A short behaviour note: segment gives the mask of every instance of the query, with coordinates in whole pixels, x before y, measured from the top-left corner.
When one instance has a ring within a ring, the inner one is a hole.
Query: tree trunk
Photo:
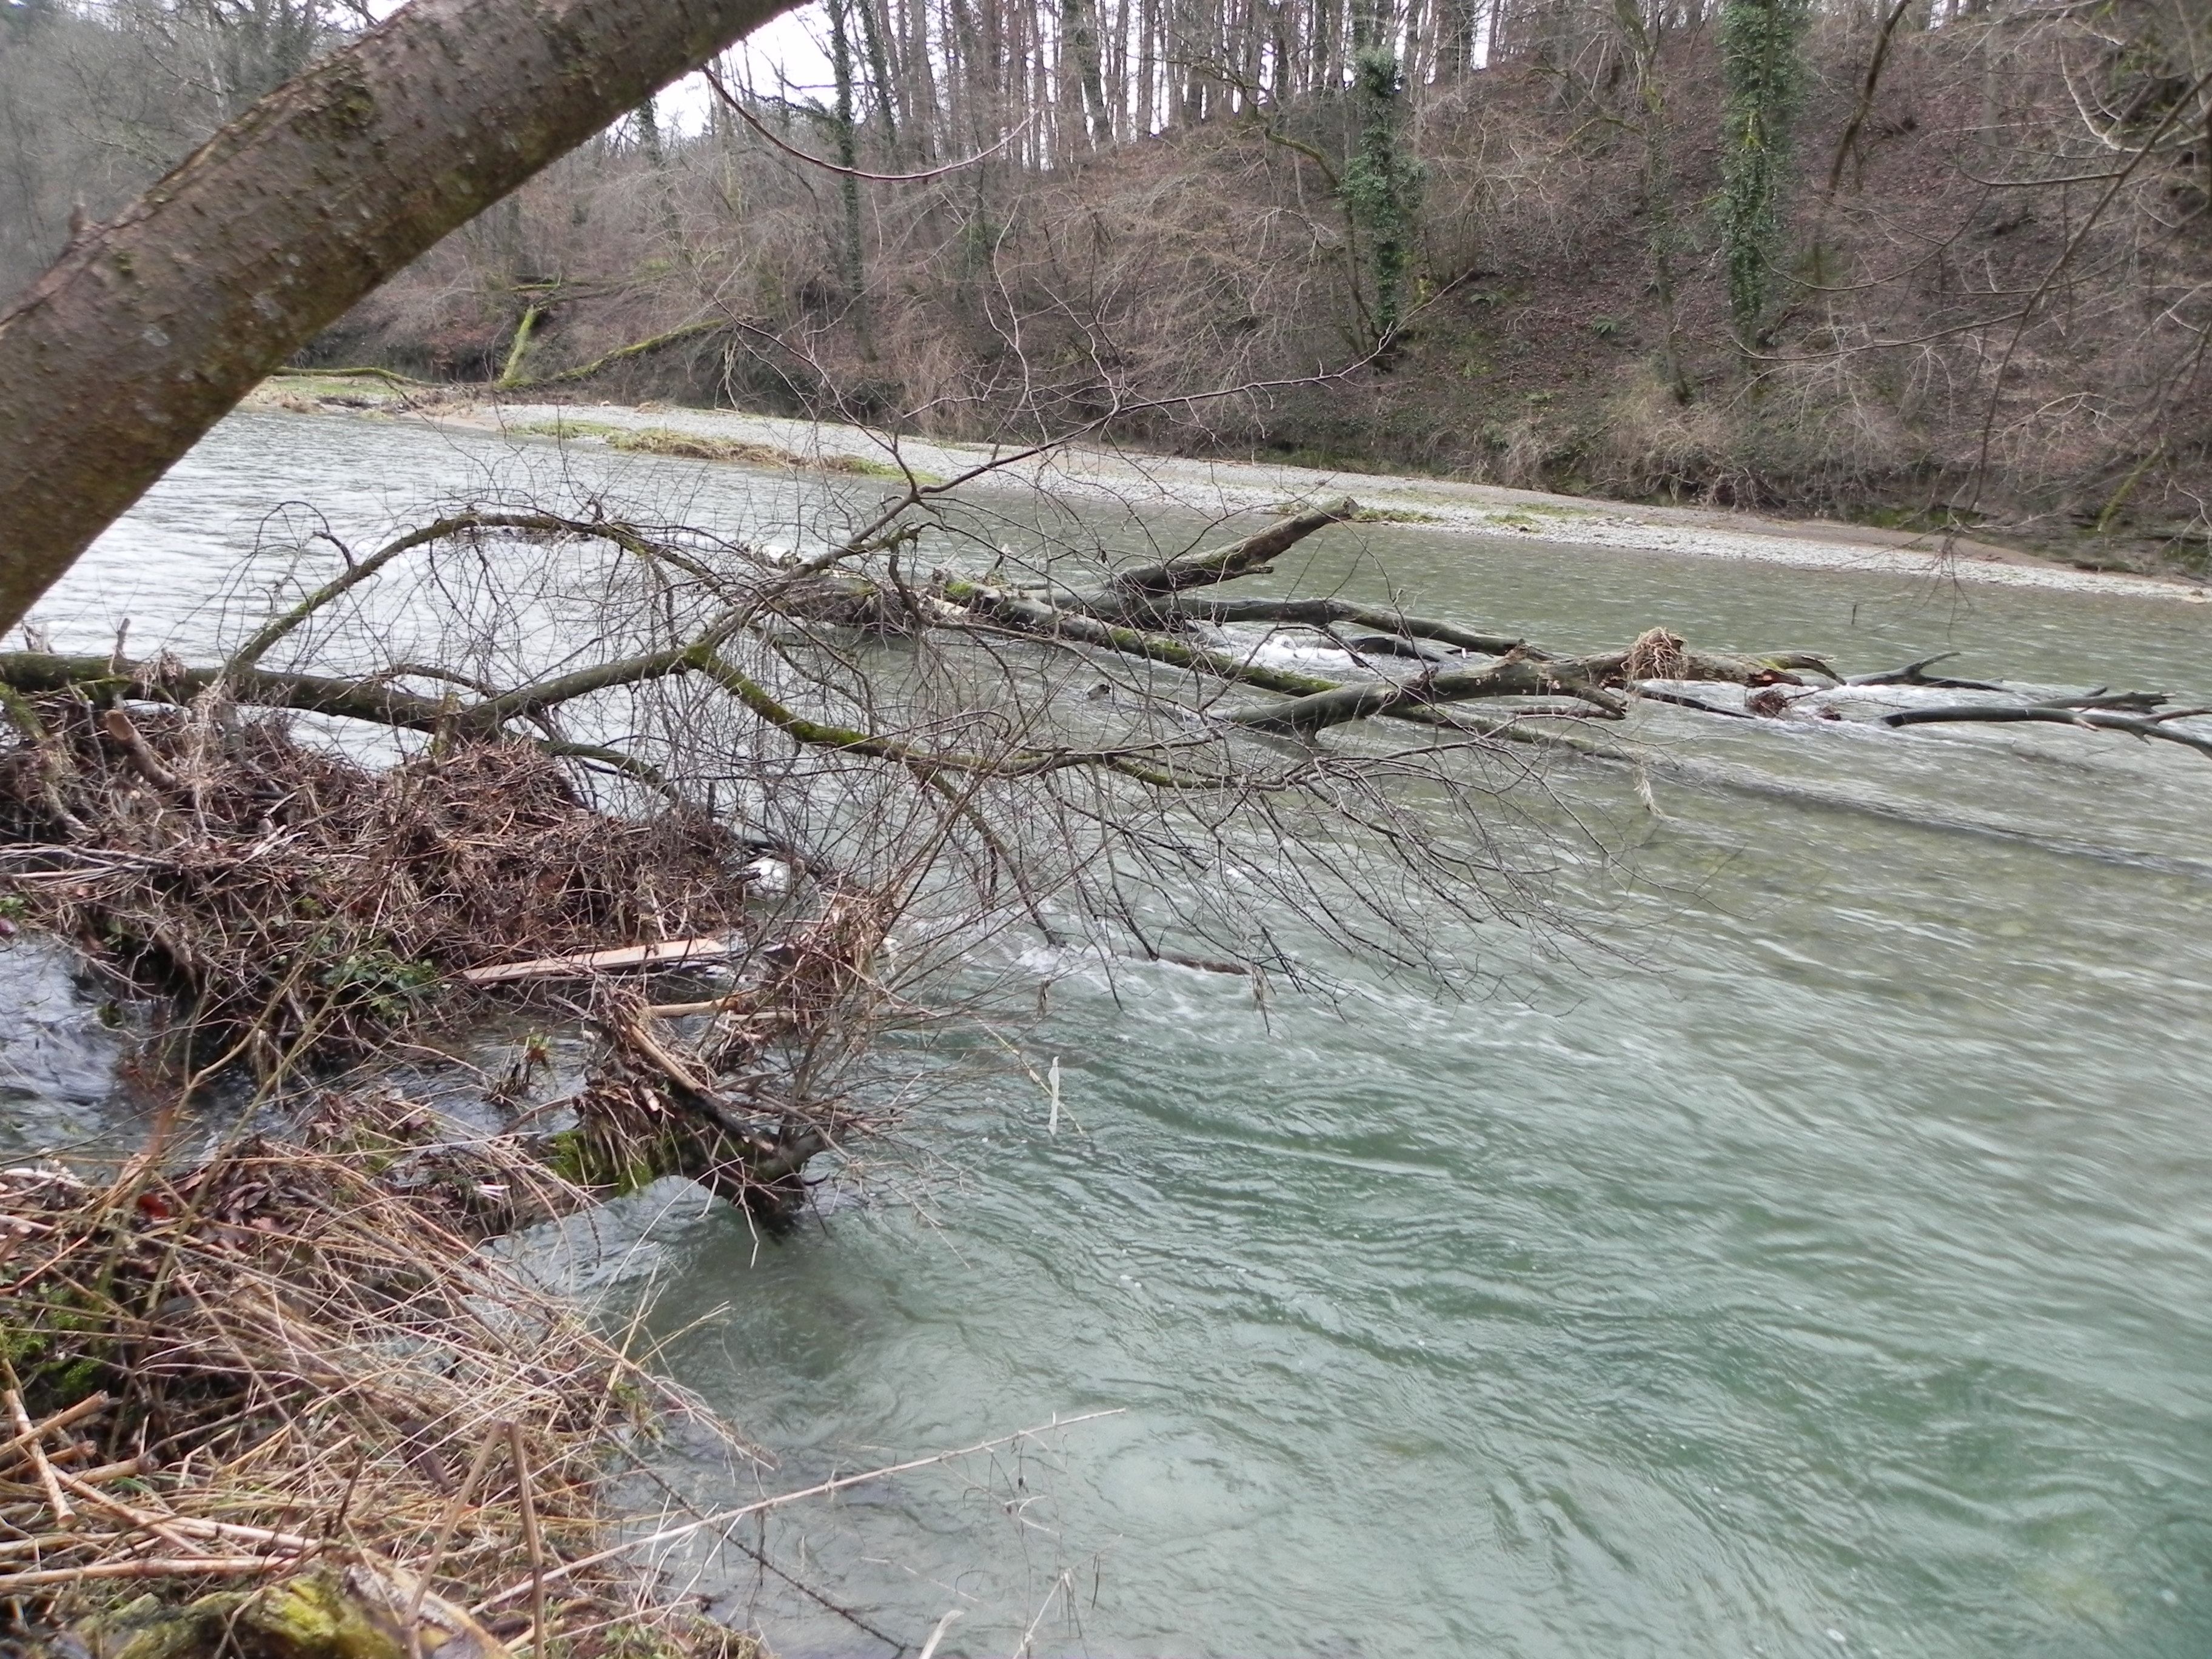
[[[0,631],[12,627],[88,544],[270,370],[441,238],[681,74],[787,8],[786,0],[416,0],[379,28],[277,91],[228,126],[112,222],[82,235],[0,319]]]

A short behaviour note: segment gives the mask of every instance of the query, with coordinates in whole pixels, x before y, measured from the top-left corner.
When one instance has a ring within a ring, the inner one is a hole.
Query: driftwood
[[[611,970],[638,969],[658,971],[724,960],[744,948],[742,941],[726,934],[606,948],[570,955],[477,967],[462,970],[457,977],[471,985],[483,986],[541,979],[586,976]]]
[[[1573,654],[1470,623],[1328,598],[1219,595],[1219,585],[1267,574],[1300,541],[1358,516],[1349,498],[1287,514],[1249,536],[1073,583],[902,568],[916,527],[891,512],[842,547],[802,562],[617,520],[515,510],[459,512],[357,557],[213,663],[24,650],[0,654],[0,711],[15,739],[0,751],[0,874],[29,920],[100,946],[118,969],[189,1006],[202,1042],[187,1064],[193,1079],[237,1057],[278,1077],[308,1057],[354,1057],[417,1022],[448,987],[487,994],[581,980],[606,1054],[574,1104],[579,1127],[553,1155],[580,1185],[605,1191],[679,1173],[771,1217],[790,1212],[806,1161],[838,1141],[848,1121],[761,1088],[753,1068],[778,1045],[803,1047],[879,993],[871,963],[897,904],[839,878],[840,846],[788,847],[719,823],[656,752],[574,739],[561,724],[572,709],[685,681],[689,726],[721,722],[724,770],[750,776],[792,763],[897,779],[930,801],[936,836],[962,836],[1049,937],[1048,896],[1027,872],[1022,815],[1042,811],[1048,839],[1078,824],[1160,824],[1172,801],[1206,796],[1212,823],[1285,793],[1371,836],[1383,779],[1416,776],[1449,788],[1455,757],[1511,739],[1617,760],[1633,754],[1581,736],[1576,723],[1623,720],[1642,698],[1730,720],[1782,715],[1820,688],[1939,687],[2004,700],[1888,712],[1883,726],[2029,722],[2169,742],[2212,757],[2212,744],[2163,693],[2107,690],[2052,699],[1936,673],[1939,656],[1847,678],[1815,652],[1716,653],[1656,626],[1612,650]],[[501,686],[434,663],[337,673],[301,641],[398,563],[510,538],[589,547],[658,586],[651,628],[610,636],[599,655]],[[935,714],[875,695],[866,653],[899,635],[980,647],[1010,684],[1053,664],[1119,670],[1083,698],[1037,688],[1031,706]],[[275,717],[295,713],[387,727],[428,738],[422,757],[383,774],[300,747]],[[738,988],[723,997],[652,1008],[604,977],[726,959]],[[768,846],[805,878],[810,896],[777,927],[739,926],[747,859]],[[1255,660],[1253,625],[1301,632],[1341,652],[1346,668],[1328,676]],[[1402,818],[1387,839],[1445,905],[1476,868],[1438,854]],[[598,771],[678,803],[656,817],[602,811],[585,798],[579,774]],[[1417,727],[1389,750],[1330,747],[1349,727]],[[1744,688],[1741,709],[1694,694],[1699,683]],[[1214,962],[1159,945],[1138,930],[1144,956]],[[912,889],[918,864],[884,872],[887,888]],[[1130,831],[1172,848],[1183,829]],[[679,1041],[671,1021],[706,1022]]]

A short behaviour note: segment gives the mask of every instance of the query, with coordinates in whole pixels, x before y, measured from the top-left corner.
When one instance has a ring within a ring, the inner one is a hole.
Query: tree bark
[[[665,84],[787,8],[787,0],[416,0],[380,27],[264,100],[217,134],[111,223],[86,232],[0,319],[0,631],[13,626],[93,539],[262,378],[401,266]]]
[[[1273,560],[1317,530],[1352,518],[1358,513],[1357,503],[1346,497],[1285,517],[1261,531],[1224,546],[1116,573],[1107,583],[1106,594],[1125,605],[1139,605],[1172,595],[1191,586],[1214,585],[1243,576],[1268,573]],[[1109,601],[1101,599],[1090,601],[1092,609]]]

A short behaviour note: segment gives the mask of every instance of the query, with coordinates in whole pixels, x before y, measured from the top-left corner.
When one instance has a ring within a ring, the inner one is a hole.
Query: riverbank
[[[1352,493],[1373,519],[1452,532],[1548,544],[1670,553],[1721,560],[2010,587],[2206,602],[2212,588],[2181,577],[2087,569],[2034,553],[1973,539],[1819,520],[1781,520],[1723,508],[1629,504],[1436,478],[1155,455],[1131,449],[1071,444],[1002,464],[978,483],[994,489],[1049,489],[1072,503],[1173,508],[1215,518]],[[1019,452],[933,439],[902,437],[866,428],[650,403],[640,405],[510,401],[465,388],[404,385],[371,377],[297,374],[269,380],[246,400],[249,410],[394,416],[509,435],[756,466],[802,467],[933,483],[956,477]]]
[[[666,1503],[625,1504],[618,1484],[674,1429],[752,1455],[710,1411],[594,1328],[593,1311],[546,1284],[514,1232],[522,1220],[579,1208],[585,1197],[538,1164],[516,1135],[471,1133],[429,1104],[386,1087],[319,1093],[281,1130],[223,1134],[212,1152],[189,1153],[174,1116],[161,1113],[143,1149],[114,1164],[44,1159],[0,1170],[5,1399],[13,1432],[0,1449],[0,1580],[18,1633],[109,1659],[502,1659],[560,1648],[568,1659],[760,1659],[766,1650],[745,1633],[711,1623],[629,1559],[627,1542],[668,1522]]]
[[[4,1126],[20,1160],[0,1170],[0,1382],[12,1431],[0,1449],[0,1593],[18,1624],[111,1659],[513,1659],[513,1644],[575,1659],[747,1659],[758,1647],[741,1627],[707,1620],[634,1542],[688,1539],[708,1524],[658,1477],[665,1440],[716,1449],[732,1469],[767,1467],[717,1416],[639,1359],[619,1307],[568,1288],[556,1263],[609,1206],[670,1176],[695,1181],[769,1231],[804,1199],[804,1164],[861,1120],[836,1098],[732,1097],[723,1070],[740,1056],[756,1088],[829,1021],[848,1050],[869,1023],[845,983],[875,949],[868,902],[839,896],[796,915],[749,906],[751,848],[694,809],[639,815],[595,804],[569,761],[599,751],[478,728],[442,701],[443,740],[394,763],[339,756],[295,732],[283,691],[337,683],[260,666],[276,635],[343,599],[340,575],[228,661],[219,690],[180,663],[16,653],[0,692],[0,1006],[29,1024],[27,1079],[0,1034],[0,1102],[31,1081],[32,1104]],[[38,1133],[42,1052],[70,1054],[88,1119],[74,1134]],[[324,714],[422,731],[418,700],[386,684]],[[676,981],[636,981],[611,970],[647,964],[692,969]],[[712,1055],[694,1051],[717,1015],[732,1022]],[[649,1006],[639,986],[673,988],[678,1006]]]

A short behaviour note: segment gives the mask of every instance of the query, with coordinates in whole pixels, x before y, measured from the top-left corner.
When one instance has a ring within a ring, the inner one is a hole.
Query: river
[[[1060,1063],[1064,1120],[1011,1062],[932,1104],[848,1201],[783,1243],[764,1243],[732,1212],[670,1206],[643,1246],[669,1364],[776,1458],[738,1488],[773,1490],[1091,1412],[1118,1412],[1006,1450],[781,1512],[749,1541],[908,1650],[954,1608],[939,1654],[1497,1656],[1501,1659],[1676,1659],[1821,1655],[2200,1659],[2212,1636],[2212,769],[2180,748],[2063,732],[1720,722],[1646,708],[1637,718],[1659,752],[1804,787],[1797,799],[1654,777],[1657,817],[1610,771],[1565,785],[1624,854],[1562,878],[1583,939],[1486,928],[1466,945],[1489,972],[1463,999],[1350,969],[1339,995],[1307,997],[1171,965],[1018,960],[1054,984],[1048,1018],[1010,1036],[1036,1067]],[[2164,596],[2000,588],[1373,525],[1316,538],[1286,579],[1372,593],[1568,647],[1615,643],[1657,622],[1710,648],[1824,647],[1849,672],[1955,649],[1961,673],[2148,687],[2212,702],[2211,608]],[[210,595],[283,501],[307,502],[350,535],[488,489],[611,489],[757,531],[797,515],[817,483],[678,461],[374,422],[255,415],[219,428],[43,607],[59,644],[205,638]],[[720,1612],[762,1623],[784,1658],[892,1650],[735,1555],[700,1581]],[[30,1099],[23,1122],[59,1126],[82,1105]]]

